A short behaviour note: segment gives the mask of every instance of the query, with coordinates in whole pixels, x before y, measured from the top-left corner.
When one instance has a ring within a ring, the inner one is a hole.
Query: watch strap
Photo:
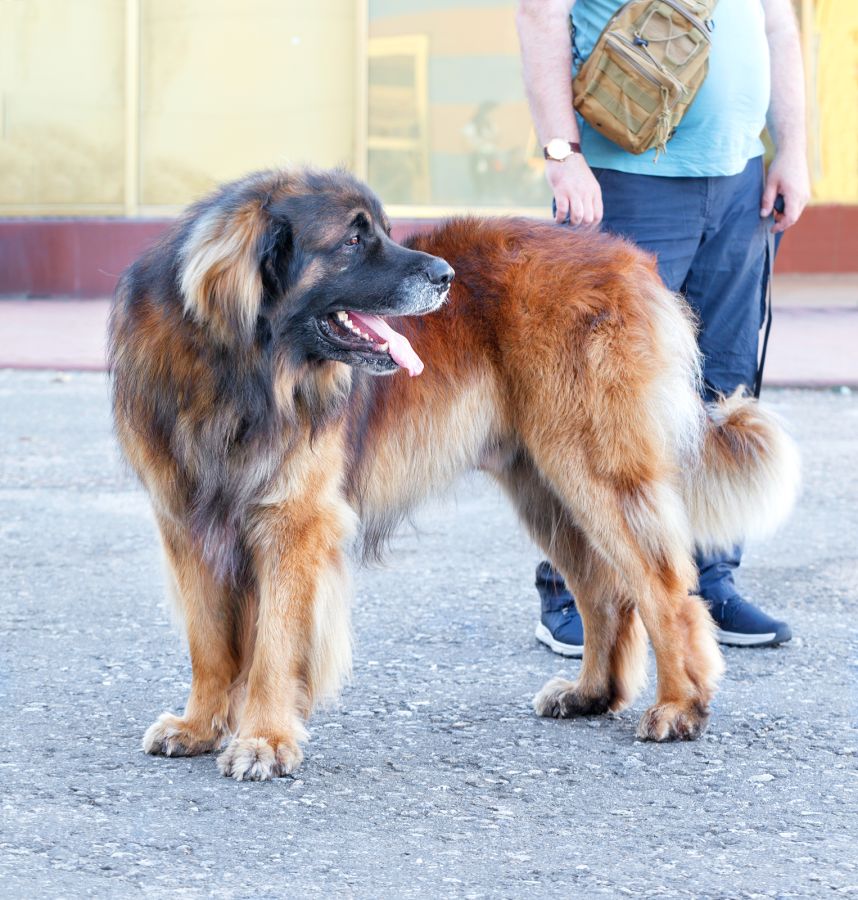
[[[580,143],[569,141],[567,142],[570,152],[569,156],[573,153],[582,153],[581,147]],[[543,149],[544,157],[547,160],[561,161],[549,155],[547,144]]]

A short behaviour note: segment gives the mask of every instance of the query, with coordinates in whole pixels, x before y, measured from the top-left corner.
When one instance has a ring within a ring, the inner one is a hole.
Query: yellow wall
[[[349,0],[319,0],[291,2],[276,0],[144,0],[141,7],[140,202],[145,205],[174,204],[206,191],[212,184],[253,169],[293,162],[332,166],[354,162],[355,87],[355,4]]]
[[[130,197],[136,213],[184,205],[217,183],[252,169],[292,162],[311,162],[319,166],[354,165],[356,152],[356,33],[359,4],[351,0],[43,0],[0,0],[0,214],[122,214]]]
[[[858,203],[858,0],[817,0],[813,8],[811,51],[810,151],[814,198],[818,201],[840,203]]]
[[[23,208],[34,213],[67,209],[83,213],[121,208],[123,197],[123,118],[124,102],[123,3],[116,0],[0,0],[0,210]]]

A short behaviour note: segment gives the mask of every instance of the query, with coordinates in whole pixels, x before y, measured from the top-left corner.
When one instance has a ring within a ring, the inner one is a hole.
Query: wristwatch
[[[572,142],[561,138],[552,138],[544,147],[544,157],[546,160],[563,161],[574,153],[581,153],[581,147],[579,143]]]

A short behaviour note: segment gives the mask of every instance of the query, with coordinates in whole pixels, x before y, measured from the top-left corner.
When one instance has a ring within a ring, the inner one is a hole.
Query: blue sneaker
[[[772,618],[737,594],[733,593],[721,598],[703,598],[707,605],[716,625],[716,637],[720,643],[732,646],[773,646],[789,641],[792,636],[790,626],[786,623]]]
[[[554,652],[564,656],[580,658],[583,654],[584,635],[582,619],[576,607],[574,598],[567,588],[561,575],[553,569],[546,560],[537,565],[535,584],[541,600],[541,616],[536,628],[535,635],[538,640]]]
[[[535,638],[554,652],[565,657],[579,658],[583,656],[584,642],[583,622],[573,600],[569,605],[557,611],[542,611],[540,621],[536,627]]]

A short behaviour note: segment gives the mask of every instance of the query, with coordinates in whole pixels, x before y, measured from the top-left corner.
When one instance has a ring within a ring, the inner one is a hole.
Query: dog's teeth
[[[383,352],[385,352],[389,349],[389,345],[388,342],[384,342],[384,343],[379,345],[379,350]]]
[[[344,311],[339,311],[335,314],[338,321],[343,322],[348,321],[348,317]]]

